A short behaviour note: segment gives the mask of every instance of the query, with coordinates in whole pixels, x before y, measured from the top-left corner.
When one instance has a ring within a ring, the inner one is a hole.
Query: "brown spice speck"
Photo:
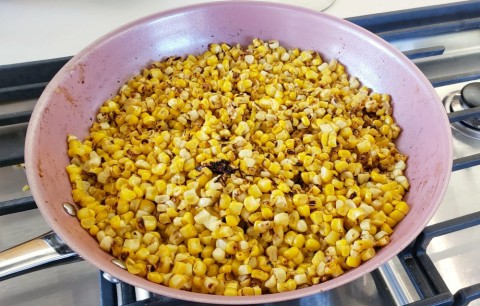
[[[56,90],[55,92],[59,94],[63,94],[69,103],[76,107],[77,107],[76,101],[75,99],[65,87],[61,86],[59,86]]]
[[[44,172],[41,165],[41,161],[39,159],[37,166],[38,173],[39,177],[43,178],[42,177],[44,176]]]

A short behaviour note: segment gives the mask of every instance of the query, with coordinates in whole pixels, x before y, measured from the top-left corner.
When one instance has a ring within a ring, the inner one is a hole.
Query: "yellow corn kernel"
[[[187,267],[186,263],[177,261],[178,262],[175,262],[173,267],[171,273],[176,274],[185,274],[186,272]]]
[[[184,237],[186,239],[190,238],[194,238],[197,234],[197,231],[193,224],[187,224],[182,227],[181,227],[179,231],[183,238]]]
[[[403,201],[399,201],[395,206],[395,209],[399,211],[405,215],[408,214],[408,213],[410,209],[407,203]]]
[[[147,279],[155,283],[159,284],[163,282],[164,280],[164,278],[162,274],[158,272],[149,272],[147,275]]]
[[[348,211],[347,216],[348,219],[353,222],[357,222],[357,220],[363,220],[366,215],[365,211],[362,208],[358,207],[354,207],[356,208],[352,208]]]
[[[371,220],[371,222],[373,225],[380,226],[387,221],[387,217],[383,211],[378,211],[380,212],[375,211],[371,213],[369,217]],[[394,220],[393,217],[392,219]]]
[[[386,184],[388,182],[387,178],[383,175],[374,170],[375,171],[371,171],[370,175],[373,181],[379,183]]]
[[[356,145],[356,147],[359,153],[366,153],[370,151],[372,145],[371,144],[368,140],[364,140],[360,142]]]
[[[119,198],[128,202],[133,200],[137,197],[136,193],[132,190],[126,188],[122,188],[119,193]]]
[[[374,257],[376,253],[375,248],[371,247],[370,247],[361,252],[361,259],[362,261],[366,261]]]
[[[318,225],[322,223],[324,221],[323,218],[323,213],[320,211],[315,211],[311,213],[309,217],[313,223]]]
[[[203,247],[199,238],[189,238],[187,242],[188,251],[190,254],[195,256],[196,255],[200,254],[202,251]]]
[[[256,198],[260,198],[262,195],[263,194],[259,187],[256,185],[250,185],[248,189],[248,194],[253,197]]]
[[[260,206],[260,200],[252,196],[247,196],[244,201],[244,206],[247,211],[252,212],[256,211]]]
[[[342,235],[338,232],[333,230],[332,229],[324,239],[329,245],[335,245],[337,240],[339,240],[341,236]]]
[[[310,206],[306,204],[301,204],[303,205],[299,205],[296,209],[298,212],[300,216],[305,217],[305,218],[310,216]]]
[[[331,222],[331,229],[340,233],[345,232],[343,224],[344,220],[341,218],[333,218]]]
[[[297,256],[300,252],[299,248],[295,247],[291,247],[283,252],[283,256],[284,256],[288,259],[292,259]]]
[[[326,184],[324,188],[324,192],[326,196],[334,196],[335,194],[335,186],[334,188],[333,184]]]
[[[356,257],[352,256],[348,256],[346,260],[346,265],[352,268],[358,267],[360,264],[362,260],[363,259],[359,256]]]
[[[350,252],[350,247],[345,239],[340,239],[342,240],[337,240],[336,243],[335,248],[336,246],[336,251],[337,255],[344,257],[348,256]]]
[[[253,269],[251,273],[251,277],[257,279],[258,279],[263,282],[264,282],[269,278],[269,274],[261,270],[257,269]]]
[[[273,164],[272,162],[268,168],[268,171],[273,175],[278,175],[281,169],[281,167],[279,163],[277,162],[273,162]]]
[[[306,241],[305,236],[301,234],[297,234],[293,239],[292,243],[291,245],[300,249],[304,246]]]
[[[168,286],[175,289],[181,289],[188,281],[188,279],[186,275],[175,274],[171,276],[168,282]]]
[[[297,206],[308,204],[308,195],[306,194],[294,194],[293,199],[293,203],[296,207]]]
[[[277,213],[274,217],[274,223],[277,225],[283,226],[287,226],[289,223],[289,216],[287,213],[281,212],[283,213]]]
[[[247,275],[251,274],[253,270],[251,266],[249,265],[240,265],[238,269],[238,274],[241,275]]]
[[[244,206],[244,203],[236,201],[232,201],[229,206],[229,208],[230,214],[235,215],[240,215],[242,210]]]
[[[240,217],[237,215],[228,215],[225,217],[225,221],[228,226],[233,226],[231,227],[238,225],[240,221]]]
[[[295,290],[297,288],[297,284],[296,284],[295,280],[291,279],[289,279],[284,283],[277,283],[277,288],[278,292],[283,292]]]
[[[238,294],[238,293],[237,289],[231,288],[227,288],[229,287],[225,288],[225,290],[223,294],[226,296],[237,296]]]
[[[321,245],[319,241],[316,239],[310,238],[305,241],[305,248],[309,251],[311,251],[315,252],[321,249]]]
[[[146,231],[152,231],[156,229],[157,227],[157,221],[156,217],[152,216],[142,216],[143,224]]]
[[[257,185],[261,192],[266,193],[270,192],[272,189],[272,182],[270,179],[266,178],[261,178],[257,183]]]
[[[274,217],[274,213],[272,209],[269,207],[262,207],[261,209],[261,213],[262,217],[266,220],[270,219]]]
[[[396,222],[400,222],[405,216],[405,214],[399,210],[398,209],[394,209],[389,215],[389,217],[396,221]]]

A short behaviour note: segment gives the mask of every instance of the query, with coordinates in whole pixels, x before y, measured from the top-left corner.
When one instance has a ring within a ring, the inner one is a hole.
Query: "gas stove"
[[[454,151],[453,172],[448,190],[439,209],[429,224],[416,240],[396,257],[375,271],[339,288],[297,300],[272,304],[279,305],[480,305],[480,267],[475,263],[480,254],[480,226],[480,210],[477,205],[480,194],[480,167],[476,167],[480,162],[480,82],[480,42],[480,0],[453,4],[357,17],[349,20],[377,34],[405,53],[422,71],[436,88],[452,124]],[[5,249],[49,231],[49,227],[42,218],[28,190],[26,178],[22,166],[25,131],[33,107],[37,98],[51,77],[67,62],[69,57],[43,61],[0,66],[0,249]],[[119,305],[201,305],[185,301],[180,301],[154,295],[114,279],[76,256],[72,256],[57,263],[51,263],[34,272],[18,273],[15,277],[3,280],[0,287],[0,305]]]

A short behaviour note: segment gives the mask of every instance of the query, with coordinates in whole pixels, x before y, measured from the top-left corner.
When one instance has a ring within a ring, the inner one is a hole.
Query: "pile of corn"
[[[388,244],[394,227],[410,210],[402,198],[410,186],[404,174],[406,156],[397,151],[394,142],[401,130],[393,120],[389,94],[373,93],[345,72],[345,67],[335,60],[325,62],[317,52],[283,48],[278,42],[255,39],[248,47],[213,44],[202,55],[171,58],[155,63],[121,87],[117,96],[102,105],[88,136],[82,141],[73,136],[68,136],[68,153],[72,163],[66,168],[72,185],[73,200],[80,206],[77,215],[82,227],[97,239],[101,248],[124,261],[129,272],[173,288],[220,295],[255,295],[288,291],[319,283],[338,276],[375,256],[376,249]]]

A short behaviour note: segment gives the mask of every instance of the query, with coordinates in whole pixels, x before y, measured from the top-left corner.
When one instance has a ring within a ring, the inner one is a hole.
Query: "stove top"
[[[454,4],[351,18],[351,21],[381,36],[409,56],[430,80],[443,100],[453,126],[454,160],[453,172],[448,190],[440,207],[428,226],[416,240],[396,257],[374,272],[334,290],[293,301],[279,303],[275,305],[480,305],[480,277],[480,267],[475,264],[480,252],[478,246],[480,239],[480,211],[476,203],[480,195],[480,167],[474,167],[480,163],[480,140],[474,138],[479,132],[465,127],[478,125],[480,110],[477,104],[460,100],[462,88],[480,79],[480,0]],[[0,66],[0,249],[6,249],[50,230],[38,211],[29,191],[22,166],[25,131],[33,107],[37,98],[49,80],[66,62],[68,57],[46,61]],[[3,280],[0,289],[0,305],[131,305],[201,305],[152,295],[145,291],[117,281],[99,271],[89,263],[73,258],[45,269]]]

